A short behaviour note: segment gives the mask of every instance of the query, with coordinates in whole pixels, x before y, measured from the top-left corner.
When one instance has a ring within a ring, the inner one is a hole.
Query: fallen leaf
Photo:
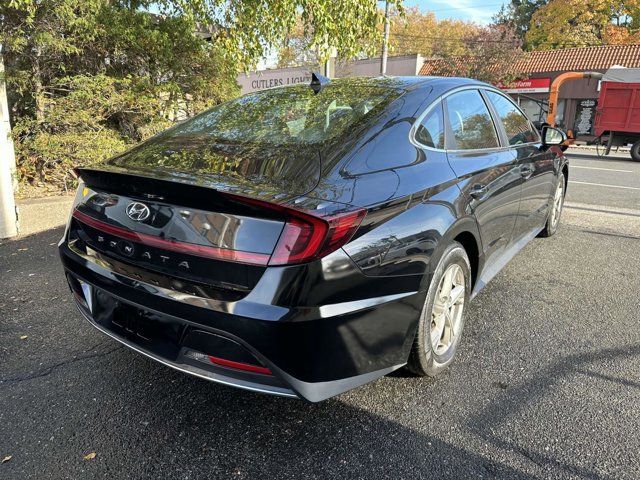
[[[27,248],[19,248],[18,251],[26,251],[29,249]]]
[[[13,455],[8,455],[6,456],[2,459],[0,463],[5,463],[11,460],[12,456]]]
[[[92,452],[82,457],[86,460],[91,460],[95,458],[96,457],[96,453],[94,452]]]
[[[21,338],[19,339],[24,340],[28,338],[28,337],[27,335],[23,335],[19,337]]]

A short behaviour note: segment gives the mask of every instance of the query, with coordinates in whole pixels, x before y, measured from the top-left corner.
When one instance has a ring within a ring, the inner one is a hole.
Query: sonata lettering
[[[157,255],[153,254],[149,251],[142,251],[140,258],[148,261],[152,261],[156,258],[160,260],[165,265],[174,261],[171,256],[163,255]],[[96,239],[98,243],[106,243],[110,247],[117,250],[118,242],[113,240],[107,241],[104,236],[98,235]],[[132,245],[124,244],[122,247],[122,253],[132,257],[136,251]],[[190,264],[184,260],[178,263],[177,266],[186,270],[190,270]]]

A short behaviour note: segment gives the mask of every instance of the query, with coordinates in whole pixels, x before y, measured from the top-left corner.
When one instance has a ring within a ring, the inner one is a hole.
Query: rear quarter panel
[[[407,190],[407,194],[399,198],[393,198],[376,205],[371,209],[367,219],[370,223],[370,230],[343,247],[346,252],[366,275],[375,276],[423,275],[431,273],[435,267],[433,259],[439,259],[439,252],[461,232],[470,231],[479,243],[479,236],[476,222],[457,184],[458,180],[449,165],[444,153],[432,151],[421,152],[425,159],[418,164],[404,169],[395,171],[397,190],[403,191]],[[368,187],[361,196],[373,196],[377,190]],[[385,178],[379,174],[372,174],[382,182]]]

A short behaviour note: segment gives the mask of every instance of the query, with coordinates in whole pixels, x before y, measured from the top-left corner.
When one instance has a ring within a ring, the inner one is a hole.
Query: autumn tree
[[[530,25],[532,16],[537,10],[549,3],[549,0],[511,0],[507,5],[503,5],[497,15],[494,16],[494,23],[498,24],[511,26],[515,31],[517,35],[523,42],[523,49],[528,47],[525,41],[525,37]]]
[[[640,19],[640,0],[552,0],[533,14],[528,32],[525,37],[527,43],[531,48],[540,49],[551,49],[577,47],[606,44],[611,40],[620,42],[620,31],[617,35],[612,29],[613,25],[623,28],[628,31],[621,36],[625,38],[637,31],[637,24]]]
[[[640,30],[631,30],[630,28],[613,24],[609,24],[604,28],[602,39],[604,44],[615,45],[636,44],[640,43]]]
[[[278,49],[278,58],[277,65],[279,68],[297,66],[311,65],[315,66],[319,64],[319,58],[317,49],[313,48],[313,41],[312,34],[304,24],[302,18],[298,16],[294,25],[287,33]]]
[[[510,24],[493,24],[484,26],[469,22],[454,19],[438,20],[432,12],[422,12],[415,8],[408,8],[405,15],[394,15],[390,39],[391,50],[395,54],[404,54],[417,53],[439,60],[434,63],[435,67],[433,74],[447,76],[466,76],[493,83],[512,80],[517,74],[514,70],[515,64],[522,54],[521,41],[514,26]]]
[[[406,8],[406,13],[393,12],[391,18],[392,26],[390,36],[390,49],[393,54],[400,55],[417,53],[428,57],[437,56],[449,57],[470,54],[470,49],[465,39],[477,34],[480,28],[476,23],[453,19],[438,20],[433,12],[423,12],[416,7]]]
[[[468,50],[467,55],[446,57],[435,63],[434,75],[470,77],[490,83],[507,82],[516,78],[520,74],[515,69],[518,60],[522,58],[521,40],[513,28],[508,25],[491,24],[477,29],[472,35],[467,36],[464,40]]]

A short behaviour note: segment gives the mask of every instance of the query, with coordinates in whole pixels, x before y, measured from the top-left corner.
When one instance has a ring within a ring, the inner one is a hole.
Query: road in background
[[[567,202],[596,205],[603,207],[614,207],[640,210],[640,162],[632,161],[628,156],[616,155],[618,156],[600,157],[592,154],[576,153],[570,150],[568,154],[570,161],[570,182],[567,197]]]

